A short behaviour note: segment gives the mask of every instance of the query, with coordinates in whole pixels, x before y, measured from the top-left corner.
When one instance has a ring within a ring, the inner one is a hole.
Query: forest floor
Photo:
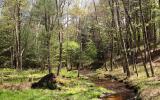
[[[47,74],[47,71],[45,72],[33,70],[28,70],[20,72],[18,72],[12,69],[0,69],[1,78],[0,83],[1,81],[0,88],[0,100],[96,100],[104,93],[114,93],[114,91],[101,87],[97,87],[96,84],[95,84],[88,79],[88,77],[81,75],[81,77],[79,78],[77,78],[77,71],[70,71],[68,73],[66,69],[62,69],[61,72],[61,76],[60,76],[56,78],[57,82],[57,84],[59,88],[55,90],[43,89],[31,89],[31,83],[36,82],[42,77]]]
[[[110,96],[114,96],[119,99],[115,99],[117,100],[123,100],[122,97],[127,97],[132,98],[136,97],[135,90],[132,86],[133,86],[137,87],[139,96],[143,100],[160,100],[160,69],[159,67],[155,67],[155,72],[156,76],[155,77],[147,78],[144,71],[143,66],[139,65],[138,68],[139,76],[137,77],[132,71],[132,75],[131,77],[127,79],[121,68],[116,69],[115,68],[113,72],[107,71],[104,70],[106,69],[99,69],[95,71],[87,71],[83,70],[82,69],[80,78],[77,78],[77,71],[67,71],[66,69],[62,69],[61,74],[61,76],[57,77],[57,84],[59,88],[59,89],[54,90],[42,89],[31,89],[31,83],[36,82],[42,77],[47,74],[47,71],[25,70],[27,71],[18,72],[12,69],[0,69],[1,78],[0,79],[0,100],[54,100],[97,100],[100,98],[110,98]],[[53,72],[55,71],[54,69]]]

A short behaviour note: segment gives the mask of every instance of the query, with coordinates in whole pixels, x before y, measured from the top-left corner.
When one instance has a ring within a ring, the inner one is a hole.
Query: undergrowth
[[[0,91],[0,99],[3,100],[91,100],[95,99],[96,100],[104,93],[109,93],[114,92],[100,87],[95,86],[95,84],[88,80],[89,79],[85,76],[82,76],[82,74],[80,78],[77,78],[77,71],[67,71],[65,68],[61,70],[61,76],[58,76],[57,78],[57,82],[62,84],[58,84],[58,87],[61,88],[56,90],[40,89],[25,89],[17,90],[3,89],[3,87]],[[31,82],[37,81],[43,76],[47,74],[47,71],[45,71],[29,70],[18,72],[12,69],[0,69],[1,78],[1,82],[4,83],[16,84],[21,83],[32,81]],[[54,74],[54,69],[53,72]]]

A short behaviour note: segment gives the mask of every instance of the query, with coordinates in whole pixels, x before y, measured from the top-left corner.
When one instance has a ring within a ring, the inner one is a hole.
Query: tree
[[[154,75],[154,73],[152,64],[151,60],[152,62],[150,50],[148,42],[150,42],[148,40],[148,36],[147,36],[145,24],[144,17],[142,10],[142,2],[143,1],[139,0],[140,11],[141,15],[142,27],[142,29],[145,43],[144,41],[144,45],[145,55],[146,57],[146,53],[147,51],[148,55],[151,71],[153,77]]]
[[[63,32],[60,30],[63,30],[63,27],[60,23],[60,18],[62,17],[65,4],[66,4],[66,0],[56,0],[56,5],[58,20],[58,24],[59,38],[59,65],[57,70],[57,74],[58,76],[62,67],[62,53],[63,49],[62,51],[63,41]]]
[[[50,58],[51,52],[50,54],[51,48],[51,38],[53,31],[54,30],[57,23],[57,20],[58,16],[56,10],[56,6],[55,1],[49,0],[39,0],[36,5],[34,9],[33,7],[32,13],[33,15],[31,16],[37,17],[38,21],[40,20],[40,24],[42,24],[44,26],[46,35],[46,38],[44,42],[46,42],[46,45],[45,45],[47,49],[47,57],[46,55],[48,70],[50,74],[51,72],[51,63]]]
[[[4,17],[5,18],[6,16],[6,19],[11,26],[13,25],[12,30],[9,30],[13,32],[13,38],[15,42],[16,43],[12,45],[12,51],[13,49],[12,54],[12,61],[11,61],[13,65],[13,58],[15,58],[16,63],[15,67],[16,65],[17,70],[22,70],[22,60],[23,52],[24,50],[21,42],[22,42],[21,38],[22,34],[21,29],[23,21],[22,18],[23,18],[22,15],[25,15],[23,11],[24,11],[24,9],[26,6],[28,2],[27,2],[23,0],[14,0],[10,1],[10,0],[9,1],[5,0],[3,6],[2,10],[2,14]],[[16,28],[13,28],[14,27]]]

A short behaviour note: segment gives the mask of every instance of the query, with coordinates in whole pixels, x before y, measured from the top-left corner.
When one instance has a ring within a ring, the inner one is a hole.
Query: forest
[[[160,100],[160,0],[0,0],[0,100]]]

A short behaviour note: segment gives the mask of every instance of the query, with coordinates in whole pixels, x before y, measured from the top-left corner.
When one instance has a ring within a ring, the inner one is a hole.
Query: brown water
[[[100,98],[103,100],[123,100],[122,96],[121,96],[117,94],[112,94],[112,95],[105,97]]]
[[[137,100],[135,99],[136,93],[135,94],[134,90],[127,88],[127,85],[123,83],[118,82],[118,81],[103,79],[93,79],[92,81],[98,86],[104,87],[104,88],[115,91],[117,93],[113,94],[107,94],[109,93],[103,94],[100,98],[103,100]]]
[[[105,100],[136,100],[136,92],[135,94],[134,89],[129,89],[127,84],[119,82],[115,80],[109,79],[111,78],[99,79],[97,77],[97,79],[93,77],[88,75],[89,73],[89,71],[82,71],[82,74],[88,76],[92,82],[96,84],[98,86],[103,87],[107,89],[112,90],[116,92],[115,94],[111,94],[105,93],[107,94],[102,94],[102,97],[101,95],[100,99]]]

